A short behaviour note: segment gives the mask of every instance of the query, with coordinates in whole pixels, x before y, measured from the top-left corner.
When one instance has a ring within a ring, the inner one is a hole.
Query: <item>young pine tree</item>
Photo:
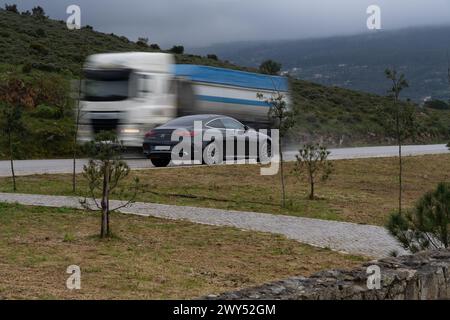
[[[96,207],[101,210],[101,227],[100,238],[110,237],[112,234],[110,226],[110,213],[114,211],[127,206],[134,201],[139,189],[139,182],[137,178],[134,179],[134,183],[131,187],[127,185],[127,189],[134,192],[125,194],[127,198],[122,205],[113,209],[110,206],[110,196],[129,175],[130,169],[126,162],[121,159],[123,148],[119,142],[115,133],[107,131],[96,135],[94,140],[86,145],[86,151],[90,157],[88,164],[84,166],[84,175],[88,183],[91,200]],[[91,206],[86,199],[81,202],[85,208],[90,209]],[[100,197],[100,203],[99,204],[96,197]]]

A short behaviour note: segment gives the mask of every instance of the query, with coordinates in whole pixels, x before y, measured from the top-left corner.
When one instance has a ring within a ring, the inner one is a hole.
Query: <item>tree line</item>
[[[16,14],[20,14],[26,16],[32,16],[37,18],[44,19],[48,18],[48,16],[46,16],[45,10],[40,6],[36,6],[31,9],[31,12],[28,10],[21,12],[20,13],[16,4],[5,4],[5,10]]]

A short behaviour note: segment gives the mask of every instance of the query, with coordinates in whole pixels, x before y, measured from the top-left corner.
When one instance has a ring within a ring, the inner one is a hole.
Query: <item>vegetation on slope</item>
[[[97,32],[87,25],[80,30],[68,30],[64,21],[57,21],[46,18],[0,10],[0,102],[5,100],[3,92],[8,92],[7,80],[12,78],[21,81],[30,92],[25,108],[26,139],[22,139],[19,154],[19,158],[54,157],[66,157],[71,155],[71,138],[74,129],[72,108],[73,102],[70,98],[70,81],[79,77],[81,67],[87,55],[100,52],[159,51],[155,47],[147,45],[145,41],[133,42],[122,36]],[[291,79],[291,94],[294,108],[297,112],[296,124],[289,139],[297,144],[310,140],[322,140],[330,145],[377,144],[389,142],[389,138],[384,135],[383,122],[377,114],[378,107],[391,103],[387,99],[379,96],[333,87],[327,87],[309,82]],[[421,125],[426,132],[423,142],[447,141],[450,134],[450,110],[421,109]],[[179,53],[175,55],[178,63],[190,63],[245,70],[249,70],[218,59],[214,54],[204,57]],[[55,101],[54,91],[64,90],[65,95],[64,104]],[[0,157],[5,157],[3,137],[0,137]]]
[[[393,137],[386,136],[385,122],[379,110],[392,103],[392,98],[336,87],[328,87],[301,80],[292,80],[291,85],[291,91],[294,108],[297,112],[296,125],[292,131],[292,137],[293,141],[322,140],[325,144],[335,146],[389,144],[395,143]],[[450,111],[427,108],[417,107],[420,136],[415,140],[406,141],[410,143],[430,143],[447,141],[450,134]]]
[[[72,75],[78,76],[82,64],[87,56],[94,53],[140,51],[152,52],[156,51],[142,41],[134,42],[125,37],[112,34],[107,34],[95,31],[90,26],[86,26],[79,30],[68,30],[65,21],[46,19],[13,13],[0,9],[0,62],[24,67],[26,71],[33,69],[56,72],[71,76]],[[222,67],[245,69],[214,59],[191,55],[176,54],[177,62],[182,63],[192,63]]]

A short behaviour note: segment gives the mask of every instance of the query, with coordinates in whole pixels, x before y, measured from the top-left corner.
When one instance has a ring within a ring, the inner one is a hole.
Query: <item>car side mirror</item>
[[[250,129],[250,127],[246,125],[244,125],[244,129],[245,131],[249,131]]]

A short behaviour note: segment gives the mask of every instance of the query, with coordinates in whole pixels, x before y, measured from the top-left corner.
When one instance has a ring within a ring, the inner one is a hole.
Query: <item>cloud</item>
[[[0,4],[16,2],[21,10],[31,9],[35,5],[41,5],[52,18],[66,19],[66,7],[71,4],[78,4],[82,10],[82,23],[92,25],[97,30],[125,35],[133,39],[144,36],[164,47],[168,47],[174,44],[182,44],[188,47],[205,45],[218,42],[257,40],[305,38],[362,32],[366,30],[366,10],[369,5],[376,4],[380,6],[382,11],[382,28],[389,29],[419,25],[450,23],[450,1],[444,0],[317,0],[187,0],[98,0],[94,1],[84,0],[0,0]]]

